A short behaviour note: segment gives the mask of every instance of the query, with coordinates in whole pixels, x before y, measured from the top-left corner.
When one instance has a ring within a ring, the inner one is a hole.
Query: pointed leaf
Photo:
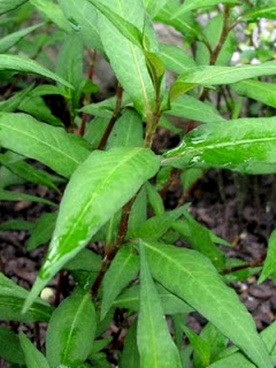
[[[76,0],[58,0],[59,4],[73,30],[78,33],[85,45],[93,49],[103,52],[103,48],[100,36],[99,29],[97,26],[97,12],[93,5],[87,0],[80,1]]]
[[[23,322],[48,321],[50,317],[52,311],[51,307],[40,299],[37,298],[32,306],[26,314],[22,314],[22,307],[28,295],[28,291],[21,287],[17,285],[11,280],[6,277],[0,272],[0,320],[9,320]]]
[[[274,230],[270,236],[269,240],[268,245],[267,255],[263,266],[262,272],[258,281],[258,284],[262,282],[273,273],[276,269],[276,230]]]
[[[215,108],[215,107],[206,103],[200,101],[194,97],[187,95],[185,95],[178,98],[171,102],[171,106],[170,110],[166,111],[166,114],[184,118],[202,122],[208,123],[216,121],[223,121],[223,118]]]
[[[153,107],[155,94],[153,86],[146,64],[145,57],[141,48],[131,42],[104,16],[100,13],[98,24],[101,30],[101,37],[104,47],[105,52],[117,77],[125,91],[132,99],[139,112],[146,116],[151,113]],[[109,7],[111,11],[131,23],[142,33],[144,29],[145,15],[145,10],[140,0],[131,0],[127,2],[120,0],[116,2],[111,2],[108,0],[102,0],[101,3]]]
[[[55,2],[47,0],[29,0],[29,1],[32,5],[38,9],[38,11],[46,17],[46,19],[49,19],[59,27],[67,32],[71,32],[71,28],[69,23],[65,17],[61,9]]]
[[[96,9],[102,13],[116,28],[116,29],[120,31],[123,36],[131,42],[135,44],[136,46],[141,47],[142,43],[142,34],[136,26],[115,12],[114,12],[107,6],[106,6],[99,1],[97,0],[87,0],[94,5]]]
[[[7,35],[7,36],[1,38],[0,43],[0,53],[4,53],[12,47],[23,38],[30,33],[41,27],[44,24],[41,24],[43,23],[39,24],[24,28],[23,29],[12,33]]]
[[[62,176],[69,177],[81,162],[85,160],[89,154],[85,141],[74,135],[66,133],[65,129],[50,126],[39,122],[35,119],[28,115],[24,114],[0,113],[0,146],[4,147],[27,157],[40,161],[54,170]]]
[[[154,242],[144,242],[148,260],[153,277],[174,294],[181,298],[188,303],[215,325],[218,329],[243,351],[259,368],[272,368],[272,364],[267,350],[256,330],[255,324],[253,319],[244,306],[239,300],[235,292],[224,284],[224,283],[214,267],[206,257],[195,251]]]
[[[12,363],[18,364],[20,366],[24,364],[25,364],[24,354],[23,354],[18,337],[14,332],[7,328],[1,327],[0,328],[0,358],[4,358],[7,362]],[[10,366],[12,366],[11,363]]]
[[[152,177],[158,171],[160,164],[160,158],[147,149],[141,148],[122,147],[111,149],[108,152],[98,151],[93,152],[88,158],[74,173],[68,185],[62,200],[55,230],[46,261],[43,265],[27,303],[27,307],[32,303],[33,299],[62,266],[76,255],[86,244],[90,239],[124,204],[128,202],[146,180]]]
[[[180,76],[178,80],[187,83],[193,83],[201,85],[211,85],[230,84],[244,80],[260,76],[269,75],[276,75],[276,62],[272,61],[273,62],[266,62],[261,64],[255,65],[231,66],[203,66],[184,74],[183,76]]]
[[[160,49],[161,53],[160,56],[164,63],[167,69],[171,70],[179,74],[180,74],[184,73],[197,66],[196,63],[192,57],[182,49],[179,47],[169,44],[161,43],[160,45]]]
[[[37,62],[28,58],[15,55],[3,54],[0,57],[0,71],[5,71],[9,70],[18,72],[31,73],[38,74],[47,78],[49,78],[68,87],[69,88],[73,88],[68,82],[61,78],[57,75],[44,67]]]
[[[162,164],[185,169],[190,167],[201,168],[209,168],[211,167],[228,169],[248,174],[267,174],[276,172],[276,133],[276,117],[270,118],[247,118],[234,120],[226,122],[219,122],[212,124],[208,124],[201,128],[196,129],[189,133],[178,147],[166,153]]]
[[[164,368],[170,366],[177,368],[181,367],[180,357],[177,349],[168,330],[168,326],[164,318],[162,307],[149,270],[143,245],[140,245],[140,257],[141,261],[140,282],[140,309],[138,319],[138,323],[137,340],[139,353],[140,355],[141,367]]]
[[[137,321],[135,321],[131,326],[128,331],[125,338],[124,343],[124,347],[120,360],[120,365],[118,365],[122,368],[140,368],[140,359],[137,344]]]
[[[125,246],[119,250],[111,265],[105,275],[103,281],[103,296],[101,308],[101,319],[103,319],[110,308],[112,304],[115,299],[120,293],[135,277],[138,273],[139,269],[139,260],[137,255],[132,251],[134,250],[130,247]]]
[[[182,328],[189,340],[193,348],[194,352],[194,361],[195,359],[195,355],[198,357],[199,363],[198,365],[194,364],[196,366],[201,368],[203,367],[207,367],[210,362],[210,347],[207,342],[203,340],[201,336],[199,336],[191,329],[186,326],[182,326]]]
[[[258,81],[256,80],[245,80],[247,81],[240,82],[236,84],[231,85],[231,88],[240,95],[249,97],[250,98],[261,102],[269,106],[276,108],[276,85],[272,83]]]
[[[12,191],[11,191],[0,189],[0,201],[28,201],[32,202],[43,203],[52,206],[56,207],[57,205],[53,202],[36,196],[30,195],[23,193]]]
[[[47,359],[52,367],[57,367],[61,365],[76,367],[85,361],[89,355],[94,338],[96,329],[96,315],[90,292],[87,293],[80,289],[76,289],[68,298],[64,300],[54,312],[50,320],[46,336],[46,353]]]
[[[0,14],[2,14],[15,9],[23,4],[27,2],[27,0],[1,0],[0,3]]]
[[[26,364],[27,368],[38,368],[36,367],[43,368],[50,368],[50,367],[46,359],[42,353],[33,345],[23,332],[20,332],[19,335],[20,344],[25,356]]]
[[[241,2],[238,0],[222,0],[224,1],[218,0],[186,0],[184,4],[180,7],[179,11],[174,14],[173,17],[174,18],[184,14],[184,13],[201,8],[213,6],[217,5],[220,3],[224,3],[234,5],[238,4]]]

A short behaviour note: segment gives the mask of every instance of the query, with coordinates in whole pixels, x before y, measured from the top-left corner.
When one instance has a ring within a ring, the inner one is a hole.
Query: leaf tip
[[[38,277],[37,278],[34,284],[25,301],[22,310],[22,314],[24,314],[28,311],[35,300],[39,295],[44,286],[47,284],[48,280],[44,280]]]

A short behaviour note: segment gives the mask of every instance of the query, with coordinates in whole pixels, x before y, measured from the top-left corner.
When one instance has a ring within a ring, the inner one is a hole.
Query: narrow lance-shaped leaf
[[[180,368],[181,364],[180,357],[177,349],[168,330],[168,326],[164,317],[161,303],[153,282],[148,265],[143,244],[140,244],[140,252],[141,266],[140,277],[140,307],[138,319],[138,323],[137,340],[141,363],[141,367],[162,368],[170,367]]]
[[[112,67],[118,79],[126,92],[132,99],[139,112],[146,116],[150,115],[153,108],[155,94],[152,82],[148,72],[144,54],[141,48],[136,45],[123,35],[120,28],[114,26],[107,17],[99,13],[98,24],[101,30],[101,37],[105,52],[109,59]],[[102,0],[101,3],[110,9],[111,12],[119,16],[135,26],[143,34],[145,19],[145,10],[141,1],[135,0],[130,0],[126,2],[123,0],[119,0],[112,2],[108,0]]]
[[[63,84],[69,88],[73,88],[68,82],[61,78],[57,75],[44,67],[37,62],[28,58],[15,55],[3,54],[0,57],[0,71],[4,71],[9,70],[19,72],[39,74],[40,75],[54,80],[59,83]]]
[[[261,64],[255,65],[231,66],[202,66],[195,69],[191,69],[191,71],[186,73],[179,77],[177,81],[182,82],[189,83],[193,83],[203,85],[211,85],[230,84],[244,80],[260,76],[269,75],[276,75],[276,61],[266,62]]]
[[[124,247],[119,250],[115,258],[112,262],[110,267],[107,271],[104,277],[103,282],[103,296],[101,308],[101,319],[103,319],[111,307],[113,302],[122,290],[125,287],[132,281],[137,274],[139,269],[139,260],[137,256],[133,251],[131,247]]]
[[[21,333],[20,331],[19,336],[20,344],[25,356],[26,364],[27,368],[38,368],[36,367],[43,368],[50,368],[50,367],[45,357],[31,342],[22,331]]]
[[[23,4],[27,2],[27,0],[1,0],[0,5],[0,14],[4,14],[4,13],[15,9]]]
[[[39,161],[48,166],[58,173],[68,178],[81,162],[85,160],[89,154],[88,146],[85,141],[75,135],[66,133],[64,129],[51,126],[40,122],[26,114],[0,113],[0,146],[4,147],[29,158]]]
[[[46,336],[46,353],[47,359],[51,366],[52,367],[64,366],[77,367],[86,360],[91,350],[96,330],[96,316],[94,306],[91,299],[91,294],[80,289],[76,289],[68,298],[64,300],[54,312],[50,320]]]
[[[260,283],[262,282],[276,270],[276,231],[274,230],[270,236],[268,246],[267,254],[262,271],[261,275],[258,281]]]
[[[200,168],[209,168],[211,167],[228,169],[248,174],[267,174],[276,172],[276,117],[270,118],[246,118],[234,120],[226,122],[219,122],[212,124],[208,124],[189,133],[178,147],[167,152],[164,156],[163,164],[183,169],[191,167]]]
[[[239,299],[235,292],[224,284],[224,283],[214,267],[206,257],[195,251],[187,249],[154,242],[144,242],[147,257],[152,274],[154,278],[170,291],[188,303],[212,323],[226,336],[235,344],[260,368],[272,368],[272,363],[267,350],[262,340],[258,334],[253,319]]]
[[[156,174],[160,165],[160,157],[156,156],[152,151],[144,148],[140,148],[123,147],[121,148],[115,148],[105,152],[101,151],[94,151],[83,164],[79,166],[72,176],[68,185],[61,203],[56,226],[46,260],[39,273],[39,275],[26,303],[26,310],[32,302],[34,298],[54,275],[60,270],[62,266],[76,255],[87,243],[90,239],[101,227],[105,223],[126,203],[131,199],[144,182]]]
[[[43,25],[42,23],[40,24],[34,25],[23,29],[16,32],[10,34],[4,37],[0,40],[0,53],[4,53],[18,42],[27,35],[37,29],[41,27]]]
[[[276,108],[276,85],[272,83],[258,81],[256,80],[247,80],[231,85],[231,88],[240,95],[249,97],[250,98],[256,100],[273,107]]]
[[[184,4],[180,7],[179,11],[174,14],[173,17],[174,18],[184,14],[185,13],[190,11],[193,10],[205,7],[214,6],[220,3],[232,4],[233,5],[239,4],[239,1],[237,0],[222,0],[224,1],[218,0],[186,0]]]

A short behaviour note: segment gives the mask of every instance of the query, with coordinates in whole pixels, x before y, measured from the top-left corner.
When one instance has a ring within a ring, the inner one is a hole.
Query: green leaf
[[[153,210],[155,215],[160,215],[164,213],[165,211],[165,209],[162,197],[161,196],[158,192],[155,186],[148,182],[145,185],[146,191],[147,189],[147,194],[149,203]]]
[[[125,246],[119,250],[116,256],[112,262],[104,277],[103,282],[103,296],[101,308],[101,319],[103,319],[106,315],[112,305],[113,302],[120,293],[135,277],[138,273],[139,269],[139,263],[138,256],[132,251],[134,250],[130,247]]]
[[[140,238],[152,238],[157,239],[162,237],[179,217],[184,214],[187,209],[187,205],[185,205],[175,209],[150,218],[142,224],[139,228],[135,230],[132,236]]]
[[[270,118],[246,118],[234,120],[226,122],[219,122],[212,124],[208,124],[189,133],[178,147],[167,152],[164,156],[163,164],[172,166],[184,169],[192,167],[199,168],[209,168],[211,167],[228,169],[248,174],[264,174],[275,173],[276,155],[276,117]]]
[[[36,24],[38,25],[34,25],[12,33],[6,36],[1,38],[0,43],[0,53],[4,53],[12,47],[23,38],[27,35],[39,28],[44,24]]]
[[[267,254],[263,267],[262,272],[259,278],[258,283],[261,283],[268,277],[276,270],[276,230],[275,230],[271,233],[268,244]]]
[[[40,217],[36,222],[32,230],[31,235],[27,243],[27,248],[29,251],[34,249],[43,244],[47,243],[51,238],[55,227],[56,217],[57,219],[57,214],[58,213],[55,212],[51,213],[46,213],[40,216]]]
[[[85,160],[89,154],[89,151],[84,140],[72,134],[69,134],[62,128],[53,127],[39,122],[30,116],[25,114],[2,113],[0,116],[0,146],[7,148],[29,158],[37,160],[48,166],[61,175],[68,177],[72,174],[79,164]]]
[[[72,176],[62,200],[54,234],[50,246],[46,261],[42,267],[33,289],[26,304],[26,308],[30,306],[34,298],[53,276],[59,271],[62,266],[76,255],[83,248],[90,239],[124,204],[128,202],[146,180],[152,177],[158,171],[160,164],[160,157],[156,156],[150,150],[143,148],[122,147],[111,149],[105,152],[101,151],[94,151],[83,164],[79,166]]]
[[[60,7],[55,2],[47,0],[29,0],[30,3],[35,7],[36,7],[39,12],[47,18],[45,19],[49,19],[56,24],[63,30],[67,32],[71,32],[71,28],[69,23],[65,17]]]
[[[172,294],[161,285],[156,283],[155,286],[156,290],[157,290],[164,314],[168,315],[181,314],[187,314],[195,310],[187,304],[181,299]],[[120,295],[113,303],[114,307],[124,308],[133,311],[138,312],[140,308],[140,286],[136,285],[129,288],[124,291]]]
[[[27,201],[32,202],[43,203],[52,206],[56,207],[57,205],[53,202],[36,196],[30,195],[23,193],[19,192],[11,191],[0,189],[0,201]]]
[[[162,306],[148,267],[145,251],[142,244],[140,244],[140,257],[141,261],[140,282],[140,308],[138,318],[137,340],[139,353],[140,355],[141,367],[163,368],[171,366],[177,368],[181,366],[180,356],[169,332],[167,324],[163,314]]]
[[[120,360],[119,364],[120,368],[140,368],[140,358],[138,349],[137,344],[137,325],[136,320],[131,326],[128,331],[124,340],[124,347]]]
[[[23,4],[27,2],[27,0],[1,0],[0,3],[0,13],[1,15],[5,13],[15,9]]]
[[[276,62],[272,61],[273,62],[266,62],[261,64],[255,65],[231,66],[202,66],[188,72],[179,77],[177,81],[188,83],[193,83],[206,86],[211,85],[230,84],[244,80],[260,76],[269,75],[276,75]]]
[[[245,80],[247,81],[240,82],[236,84],[231,85],[231,88],[240,95],[249,97],[250,98],[261,102],[269,106],[276,108],[276,85],[272,83],[258,81],[256,80]]]
[[[36,367],[43,368],[50,368],[50,367],[46,359],[42,353],[33,345],[23,332],[19,331],[19,338],[22,350],[23,350],[25,356],[26,364],[27,368],[38,368]]]
[[[200,101],[194,97],[187,95],[185,95],[178,98],[171,102],[171,106],[170,110],[166,111],[166,114],[193,120],[201,122],[208,123],[216,121],[223,121],[223,118],[215,108],[213,105],[206,103]]]
[[[274,20],[276,19],[276,7],[275,2],[272,6],[268,6],[254,7],[254,10],[250,10],[241,15],[240,19],[243,20],[248,21],[253,21],[253,22],[261,18],[266,18]]]
[[[11,363],[13,363],[21,365],[25,363],[24,356],[23,352],[22,351],[18,337],[14,332],[6,328],[2,327],[0,327],[0,357]]]
[[[94,5],[96,9],[104,15],[120,32],[125,38],[134,44],[139,47],[142,47],[142,40],[143,36],[139,29],[133,24],[112,10],[110,7],[106,6],[99,1],[97,0],[87,0]]]
[[[169,44],[160,43],[160,52],[161,50],[160,56],[164,63],[167,69],[171,70],[176,73],[180,74],[184,73],[197,66],[196,63],[192,57],[182,49],[179,47]]]
[[[101,30],[101,37],[105,52],[115,73],[123,88],[133,101],[137,109],[142,115],[149,116],[152,111],[154,102],[155,94],[153,86],[147,67],[145,57],[141,48],[137,46],[130,41],[104,16],[99,14],[98,26]],[[109,7],[111,11],[135,26],[142,33],[144,29],[145,15],[145,10],[141,2],[137,0],[131,0],[127,2],[120,0],[116,2],[111,2],[108,0],[102,0],[101,3]]]
[[[156,14],[170,1],[168,0],[161,0],[157,1],[153,0],[143,0],[145,6],[147,11],[151,17],[153,19]]]
[[[61,8],[69,22],[73,30],[78,33],[84,44],[89,47],[98,51],[103,52],[103,48],[99,31],[99,29],[97,26],[97,12],[92,4],[91,4],[86,0],[80,2],[76,0],[58,0],[59,4]]]
[[[114,147],[126,146],[133,147],[142,147],[144,143],[143,136],[143,129],[141,116],[133,109],[129,108],[125,108],[123,113],[120,117],[116,122],[107,142],[106,149]]]
[[[23,322],[48,321],[50,317],[52,311],[49,305],[37,298],[32,306],[26,314],[22,314],[22,307],[28,295],[28,291],[21,287],[17,285],[11,280],[6,277],[0,272],[0,320],[9,320]]]
[[[212,241],[210,234],[210,230],[209,230],[202,226],[195,220],[194,220],[192,216],[186,212],[185,215],[188,224],[190,235],[188,240],[190,245],[196,250],[208,257],[218,270],[220,270],[224,267],[225,263],[225,258],[224,253],[215,246]]]
[[[224,284],[220,276],[209,260],[198,252],[184,248],[180,248],[155,242],[144,242],[148,261],[153,277],[165,287],[180,298],[189,304],[211,322],[226,336],[236,345],[260,368],[272,368],[272,364],[266,348],[257,332],[253,319],[239,299],[235,292]]]
[[[7,220],[9,221],[2,222],[0,225],[0,229],[1,231],[20,230],[32,230],[34,226],[32,222],[23,220]]]
[[[20,177],[21,177],[27,181],[37,184],[43,185],[47,187],[55,190],[59,192],[58,188],[54,183],[50,174],[45,171],[38,169],[32,165],[31,165],[24,161],[24,157],[19,155],[9,152],[5,154],[0,154],[0,163],[6,167],[12,172]]]
[[[189,340],[193,348],[194,352],[194,360],[195,358],[195,353],[199,359],[199,364],[194,366],[199,367],[197,368],[207,367],[210,362],[210,348],[207,342],[205,341],[192,330],[186,326],[182,326],[182,328]]]
[[[52,79],[57,82],[60,83],[69,88],[73,88],[68,82],[61,78],[57,75],[44,67],[37,62],[33,60],[21,56],[5,54],[1,54],[0,57],[0,71],[5,71],[9,70],[18,72],[23,73],[32,73],[40,75],[44,77]]]
[[[219,4],[220,3],[225,3],[231,5],[236,5],[240,3],[240,1],[238,0],[222,0],[224,1],[218,0],[186,0],[184,4],[180,7],[179,11],[174,14],[173,18],[180,16],[192,10],[194,10],[206,7],[214,6]]]
[[[46,356],[48,361],[52,367],[56,367],[62,365],[73,367],[77,367],[86,360],[90,352],[94,339],[96,327],[96,315],[90,292],[87,293],[80,289],[76,289],[67,299],[65,299],[53,313],[51,317],[46,335]]]

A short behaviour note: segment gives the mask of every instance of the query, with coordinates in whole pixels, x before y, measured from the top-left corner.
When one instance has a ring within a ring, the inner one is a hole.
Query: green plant
[[[238,24],[257,22],[261,17],[276,20],[276,5],[274,0],[241,2],[234,0],[219,1],[137,0],[58,0],[1,0],[0,5],[2,31],[0,63],[1,77],[6,90],[5,98],[0,102],[0,124],[1,200],[11,201],[18,200],[39,201],[50,207],[52,212],[42,215],[35,224],[17,219],[1,225],[1,229],[26,229],[32,231],[27,247],[31,250],[50,240],[49,248],[31,291],[25,290],[2,273],[0,277],[0,319],[27,323],[47,322],[45,355],[36,348],[21,331],[18,336],[3,326],[0,330],[0,355],[14,366],[41,367],[111,367],[102,349],[109,344],[116,350],[109,338],[102,337],[112,322],[116,308],[124,309],[122,327],[127,331],[123,345],[117,349],[119,367],[188,367],[192,360],[195,367],[249,367],[270,368],[276,363],[275,336],[275,322],[259,334],[251,316],[222,276],[228,261],[218,244],[229,244],[198,223],[188,212],[189,205],[180,203],[176,209],[165,209],[162,191],[180,172],[186,191],[209,168],[224,168],[246,174],[275,173],[276,155],[275,135],[276,121],[268,107],[265,117],[242,117],[242,96],[246,96],[272,108],[276,108],[275,87],[272,82],[259,77],[276,75],[276,61],[269,61],[256,65],[230,66],[238,42],[234,30]],[[98,103],[91,103],[91,96],[100,89],[93,81],[94,51],[105,55],[119,81],[115,96]],[[62,270],[68,270],[74,279],[74,287],[70,295],[54,308],[38,297],[49,281]],[[153,26],[154,20],[172,26],[183,36],[183,48],[158,42]],[[27,181],[45,186],[56,193],[55,201],[10,190],[9,186]],[[266,261],[248,272],[261,272],[260,282],[275,272],[275,233],[271,234]],[[175,149],[153,150],[159,126],[179,136],[181,143]],[[193,310],[201,313],[208,321],[199,336],[185,325],[186,318]],[[66,104],[66,119],[53,114],[46,103],[46,96],[55,96]],[[198,128],[191,124],[186,135],[169,120],[170,115],[202,123]],[[165,81],[166,69],[176,74],[175,80],[167,87]],[[173,245],[180,239],[185,240],[193,250]],[[17,73],[39,74],[39,86],[34,78],[21,76]],[[27,20],[31,18],[36,22],[38,12],[44,21],[31,26]],[[216,109],[212,102],[217,96],[223,101]],[[93,250],[86,246],[96,242],[103,246]],[[52,61],[46,50],[58,50]],[[170,329],[163,315],[169,316],[172,323]],[[7,349],[1,349],[5,342],[9,344]],[[58,198],[65,187],[60,204]],[[183,344],[185,335],[190,343]],[[85,67],[88,78],[83,77]],[[203,26],[206,14],[208,23]]]

